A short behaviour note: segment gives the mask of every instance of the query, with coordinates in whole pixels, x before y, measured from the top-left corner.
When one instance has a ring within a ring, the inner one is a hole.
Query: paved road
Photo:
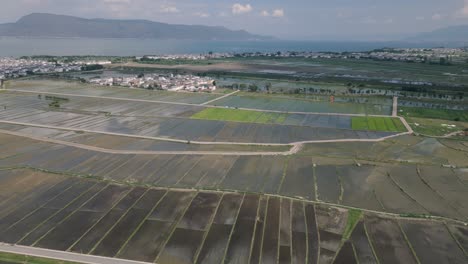
[[[74,253],[61,251],[52,250],[15,245],[0,243],[0,252],[12,253],[15,254],[32,256],[52,259],[65,261],[82,263],[91,264],[146,264],[146,262],[142,262],[120,259],[88,255]]]
[[[398,97],[394,96],[393,99],[392,115],[393,117],[397,117],[398,113]]]
[[[16,89],[6,89],[9,91],[23,93],[43,94],[48,95],[53,95],[86,98],[103,99],[123,101],[143,102],[150,103],[156,103],[173,105],[194,106],[209,108],[221,108],[226,109],[227,107],[223,106],[219,106],[207,105],[208,102],[201,104],[184,103],[178,102],[173,102],[153,100],[137,99],[126,98],[116,97],[100,96],[82,95],[63,93],[47,92],[30,90]],[[389,117],[389,115],[376,115],[358,114],[336,113],[309,112],[291,111],[286,111],[268,110],[249,108],[231,108],[229,109],[245,110],[257,112],[288,114],[313,115],[341,116],[356,117],[370,116],[373,117]],[[218,98],[214,100],[218,100],[222,98]]]

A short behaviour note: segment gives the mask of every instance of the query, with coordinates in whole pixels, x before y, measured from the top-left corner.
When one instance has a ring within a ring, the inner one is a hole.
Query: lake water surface
[[[436,46],[438,44],[424,43],[382,42],[332,42],[310,41],[208,41],[141,39],[98,39],[76,38],[30,38],[0,37],[0,57],[13,57],[37,55],[54,55],[58,56],[69,55],[97,55],[136,56],[158,54],[189,54],[206,53],[210,51],[217,52],[265,52],[288,51],[333,51],[337,52],[346,51],[363,51],[385,47],[419,47],[428,48]]]

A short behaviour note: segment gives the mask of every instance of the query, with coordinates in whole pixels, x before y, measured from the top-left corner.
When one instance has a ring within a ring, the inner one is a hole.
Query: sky
[[[141,19],[178,24],[192,24],[218,26],[224,26],[231,29],[244,29],[252,33],[273,36],[283,39],[302,40],[396,40],[419,33],[454,25],[468,25],[468,0],[280,0],[253,0],[249,1],[235,0],[0,0],[0,23],[15,22],[22,16],[36,12],[70,15],[88,18]]]

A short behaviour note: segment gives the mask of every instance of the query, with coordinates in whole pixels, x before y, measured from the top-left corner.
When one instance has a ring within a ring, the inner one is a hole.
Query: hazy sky
[[[377,39],[381,40],[398,38],[417,32],[430,31],[444,26],[468,24],[468,0],[280,0],[255,0],[249,1],[227,0],[0,0],[0,22],[15,22],[19,17],[34,12],[44,12],[92,18],[145,19],[163,22],[185,24],[196,24],[224,26],[233,29],[245,29],[253,33],[265,34],[287,39]]]

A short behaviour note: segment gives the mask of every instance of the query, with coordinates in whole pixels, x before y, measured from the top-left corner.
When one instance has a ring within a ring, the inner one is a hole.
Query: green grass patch
[[[355,209],[351,209],[348,211],[348,215],[347,224],[345,230],[343,234],[343,238],[344,240],[348,240],[352,233],[352,232],[357,224],[361,218],[362,214],[362,211],[360,210]]]
[[[414,118],[407,118],[408,123],[413,129],[417,133],[429,136],[443,136],[454,132],[461,131],[468,129],[468,122],[457,122],[453,121],[436,119]]]
[[[352,117],[352,129],[355,130],[379,131],[388,132],[405,132],[406,129],[402,122],[397,118],[385,117]]]
[[[418,118],[440,119],[445,120],[455,121],[468,122],[468,111],[457,110],[437,109],[420,108],[414,107],[400,107],[400,112],[399,114],[405,117]]]
[[[281,124],[286,120],[287,114],[273,113],[261,112],[255,111],[234,109],[216,108],[206,108],[190,117],[194,119],[217,120],[222,121],[245,122],[250,123],[275,124]]]
[[[77,264],[79,263],[57,260],[28,256],[9,253],[0,252],[0,263],[11,263],[32,264]]]

